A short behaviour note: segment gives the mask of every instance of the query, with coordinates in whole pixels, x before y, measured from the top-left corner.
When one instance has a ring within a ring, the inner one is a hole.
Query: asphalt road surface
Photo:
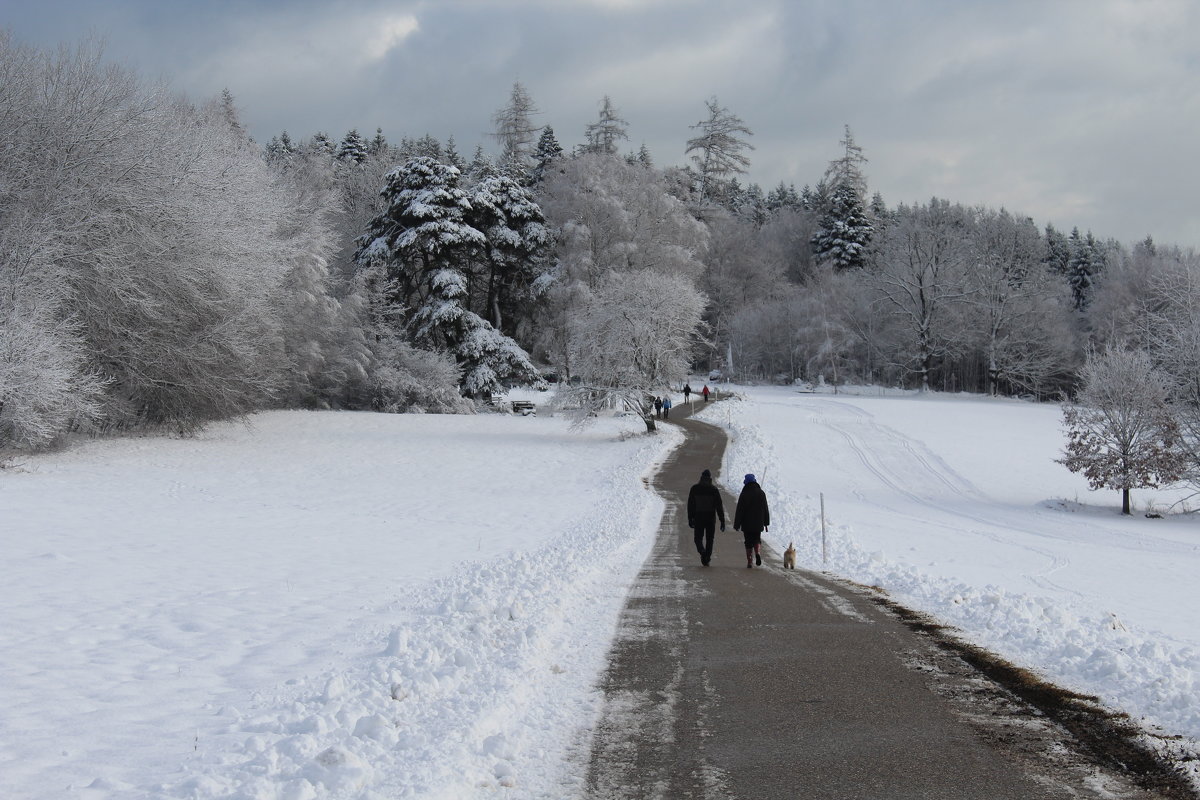
[[[1102,768],[1078,750],[1069,733],[912,629],[873,599],[870,592],[813,572],[783,570],[778,554],[764,550],[764,566],[747,569],[741,535],[732,531],[733,496],[724,498],[729,526],[717,538],[711,567],[702,567],[686,523],[686,495],[705,467],[718,476],[726,439],[722,430],[687,418],[687,406],[678,406],[669,424],[681,424],[689,438],[658,473],[654,488],[668,500],[657,543],[628,598],[603,684],[606,705],[593,739],[586,784],[589,798],[660,798],[676,800],[695,798],[821,798],[889,800],[1178,797],[1139,788],[1136,778]]]

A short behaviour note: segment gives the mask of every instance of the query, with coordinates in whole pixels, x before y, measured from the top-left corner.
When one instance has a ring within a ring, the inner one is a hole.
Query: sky
[[[453,135],[459,152],[469,157],[477,145],[495,152],[492,119],[519,80],[541,110],[534,122],[551,126],[566,148],[579,143],[607,94],[628,124],[630,152],[645,144],[657,165],[684,165],[686,144],[712,96],[754,131],[748,180],[764,186],[815,184],[839,149],[846,124],[867,157],[868,185],[890,205],[925,202],[933,196],[1012,211],[1069,232],[1073,227],[1130,244],[1151,234],[1156,242],[1200,247],[1200,136],[1200,5],[1186,0],[474,0],[211,0],[201,3],[178,0],[0,0],[0,25],[26,43],[45,47],[99,35],[109,56],[200,101],[229,88],[252,135],[262,143],[285,129],[296,139],[322,130],[339,140],[351,127],[369,135],[380,127],[388,138]]]

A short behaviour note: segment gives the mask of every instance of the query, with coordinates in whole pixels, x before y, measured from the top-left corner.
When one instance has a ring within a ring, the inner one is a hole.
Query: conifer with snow
[[[370,154],[370,147],[356,129],[352,129],[347,133],[338,146],[336,157],[340,160],[355,164],[361,164],[366,161]]]
[[[459,186],[459,170],[426,157],[416,157],[389,173],[383,195],[388,207],[370,223],[355,259],[361,269],[380,267],[395,284],[397,300],[407,307],[405,331],[412,343],[452,354],[463,371],[462,391],[475,397],[501,391],[505,382],[513,380],[538,381],[536,368],[518,345],[468,308],[468,265],[488,249],[487,236],[468,222],[473,209],[468,193]]]

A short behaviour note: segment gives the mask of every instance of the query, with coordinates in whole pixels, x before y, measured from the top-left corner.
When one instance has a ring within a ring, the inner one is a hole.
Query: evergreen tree
[[[458,169],[462,172],[466,170],[466,163],[458,152],[453,134],[447,139],[444,155],[445,163]]]
[[[339,145],[336,157],[340,160],[357,164],[361,164],[366,161],[369,156],[369,146],[356,129],[352,129],[345,136]]]
[[[508,104],[493,115],[492,119],[496,131],[491,135],[500,143],[501,151],[499,163],[504,168],[523,174],[532,164],[534,140],[539,128],[533,124],[532,117],[540,113],[531,97],[523,85],[518,81],[513,84]]]
[[[1064,275],[1068,274],[1071,255],[1071,247],[1066,236],[1059,231],[1051,224],[1047,224],[1045,228],[1045,254],[1043,262],[1047,269],[1055,274]]]
[[[654,165],[649,149],[643,141],[637,154],[637,163],[647,169],[653,169]]]
[[[336,151],[336,147],[328,135],[323,132],[317,132],[311,139],[308,148],[309,152],[320,155],[326,155],[332,157]]]
[[[627,129],[628,123],[620,117],[609,96],[605,95],[601,102],[601,108],[597,122],[589,124],[586,129],[584,152],[595,153],[613,156],[617,155],[617,140],[629,140]]]
[[[417,157],[426,157],[444,163],[445,161],[441,143],[434,137],[427,133],[419,139],[413,145],[413,155]]]
[[[803,209],[803,202],[800,194],[798,194],[794,186],[785,185],[782,180],[778,185],[767,194],[766,199],[767,209],[772,212],[782,209]],[[804,191],[808,191],[807,186]]]
[[[754,135],[740,118],[721,106],[715,96],[706,101],[709,114],[708,118],[689,127],[700,130],[700,134],[687,142],[685,154],[690,154],[700,176],[700,195],[702,200],[718,194],[715,184],[732,179],[737,175],[745,173],[750,161],[743,151],[755,149],[745,138]]]
[[[1081,312],[1089,304],[1094,274],[1093,270],[1096,262],[1094,236],[1089,232],[1085,240],[1076,226],[1069,239],[1069,258],[1066,276],[1072,292],[1073,307]]]
[[[843,139],[839,142],[843,147],[843,155],[830,163],[824,176],[824,183],[830,188],[831,192],[844,185],[852,187],[859,197],[861,203],[865,197],[867,186],[866,179],[861,167],[869,160],[863,155],[862,149],[855,141],[849,125],[845,125]]]
[[[874,229],[863,208],[860,196],[852,184],[847,183],[837,186],[834,190],[828,210],[821,218],[818,230],[811,239],[813,253],[818,262],[830,262],[837,271],[864,266]]]
[[[468,221],[486,236],[486,292],[482,312],[497,330],[511,329],[516,317],[529,304],[533,282],[544,273],[545,254],[551,240],[542,211],[527,189],[509,174],[500,173],[483,179],[475,186],[470,195],[472,209]]]
[[[553,162],[563,157],[563,148],[557,140],[551,126],[547,125],[543,129],[538,141],[534,154],[535,165],[532,171],[532,178],[535,183],[541,182]]]
[[[426,157],[415,157],[388,174],[382,196],[388,207],[369,224],[354,258],[360,270],[383,268],[388,279],[394,282],[396,300],[411,310],[405,328],[413,343],[452,354],[463,370],[463,391],[471,396],[486,395],[502,390],[505,381],[516,379],[538,381],[537,371],[521,348],[468,308],[468,265],[488,250],[487,236],[468,222],[473,210],[468,194],[459,186],[459,170]]]
[[[382,157],[386,154],[389,146],[381,128],[377,126],[376,134],[372,139],[368,149],[370,155],[377,158]]]

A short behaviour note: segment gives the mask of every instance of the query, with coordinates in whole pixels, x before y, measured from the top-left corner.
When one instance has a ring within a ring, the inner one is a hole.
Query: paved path
[[[1033,751],[1062,749],[1039,726],[1035,711],[1003,730],[980,720],[995,711],[963,710],[977,676],[931,681],[931,672],[941,672],[935,648],[860,592],[811,572],[782,570],[773,552],[761,568],[747,569],[740,534],[732,532],[733,497],[724,498],[730,523],[725,534],[718,531],[712,567],[701,567],[686,522],[685,495],[705,467],[719,473],[726,438],[721,430],[687,418],[684,406],[670,420],[686,429],[688,440],[664,465],[654,486],[668,501],[656,545],[628,599],[603,686],[606,707],[593,741],[587,784],[590,798],[743,798],[843,798],[988,800],[1084,797],[1150,797],[1118,779],[1097,775],[1094,768],[1047,767]],[[1006,741],[1026,727],[1035,741],[1014,747]]]

